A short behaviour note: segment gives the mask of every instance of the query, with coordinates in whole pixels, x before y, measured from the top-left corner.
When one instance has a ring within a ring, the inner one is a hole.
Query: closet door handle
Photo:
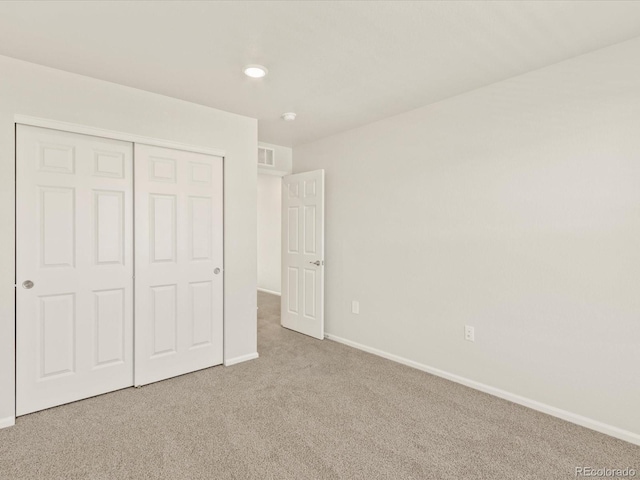
[[[27,280],[22,283],[22,287],[26,289],[30,289],[34,287],[34,282],[31,281],[31,280]]]

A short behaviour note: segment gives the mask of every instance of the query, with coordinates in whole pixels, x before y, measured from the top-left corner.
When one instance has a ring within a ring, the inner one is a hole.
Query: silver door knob
[[[308,262],[312,264],[313,264],[317,266],[320,266],[321,264],[321,263],[319,260],[314,262]]]
[[[28,280],[27,280],[22,283],[23,288],[28,289],[29,289],[33,288],[34,284],[32,281]]]
[[[221,269],[216,267],[214,270],[214,274],[216,274],[216,275],[220,273],[221,270],[219,270]]]

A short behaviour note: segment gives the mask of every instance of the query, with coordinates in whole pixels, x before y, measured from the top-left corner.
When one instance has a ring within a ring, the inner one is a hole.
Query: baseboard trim
[[[279,292],[274,291],[266,289],[261,288],[257,288],[258,291],[265,293],[272,294],[272,295],[281,296],[281,293]]]
[[[0,429],[10,427],[15,425],[15,422],[16,418],[14,417],[8,417],[0,419]]]
[[[259,358],[259,354],[256,352],[254,353],[245,355],[229,359],[224,361],[224,365],[228,367],[236,364],[248,361]]]
[[[599,432],[640,446],[640,434],[626,430],[564,410],[485,384],[423,364],[337,336],[326,333],[325,338],[375,355],[434,375],[466,386],[512,402]]]

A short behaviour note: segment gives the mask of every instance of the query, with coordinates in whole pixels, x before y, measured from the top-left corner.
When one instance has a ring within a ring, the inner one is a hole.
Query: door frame
[[[222,158],[223,233],[225,231],[226,221],[224,196],[225,192],[225,171],[226,155],[223,149],[205,147],[138,135],[125,132],[111,130],[49,119],[17,114],[14,117],[14,135],[16,135],[18,125],[23,125],[44,128],[66,132],[128,142],[134,144],[141,144],[210,155]],[[226,325],[225,304],[225,260],[226,247],[223,234],[223,266],[222,270],[223,278],[223,293],[222,297],[223,305],[223,330],[222,334],[223,346],[223,361],[222,365],[227,366],[234,363],[227,363],[225,355],[225,329]],[[17,257],[14,253],[14,289],[17,289]],[[14,351],[14,375],[17,375],[17,347]],[[17,327],[17,304],[14,310],[14,322]],[[17,345],[17,328],[14,328],[14,345]],[[14,146],[14,162],[17,162],[17,146]],[[14,210],[14,225],[17,220],[17,206]],[[14,423],[18,406],[14,403]],[[17,382],[14,382],[14,396],[17,392]],[[135,167],[135,148],[133,149],[133,164]],[[14,240],[17,246],[17,230],[15,230]],[[15,169],[15,179],[17,182],[17,169]],[[13,200],[17,199],[17,189]],[[135,223],[133,235],[135,240]],[[133,320],[135,326],[135,314]],[[134,337],[134,349],[135,347],[135,335]],[[1,424],[0,428],[6,426]]]
[[[63,131],[71,133],[83,134],[92,136],[124,141],[132,143],[143,144],[174,149],[206,154],[221,157],[225,160],[225,151],[220,149],[204,147],[133,134],[65,122],[17,114],[14,117],[14,123]]]

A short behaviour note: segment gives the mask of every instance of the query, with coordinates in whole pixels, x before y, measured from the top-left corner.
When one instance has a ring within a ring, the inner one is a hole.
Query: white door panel
[[[223,161],[220,157],[136,144],[135,149],[136,225],[136,318],[135,385],[141,385],[223,363]]]
[[[16,202],[17,266],[16,384],[17,416],[133,385],[133,257],[132,143],[19,125],[17,129]],[[32,289],[23,288],[22,282],[33,281]]]
[[[317,170],[283,177],[282,204],[283,229],[282,234],[282,278],[281,321],[283,326],[319,339],[324,339],[324,170]]]

